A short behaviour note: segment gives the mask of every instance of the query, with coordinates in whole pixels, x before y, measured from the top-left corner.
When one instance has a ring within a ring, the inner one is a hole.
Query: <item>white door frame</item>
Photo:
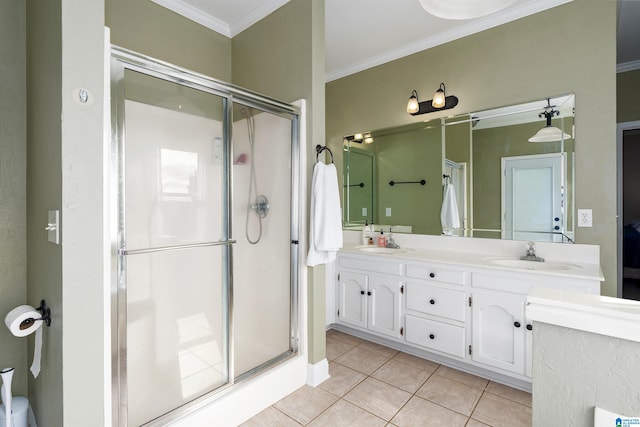
[[[640,129],[640,121],[630,121],[628,122],[622,122],[617,124],[617,142],[616,183],[617,205],[616,211],[617,215],[617,276],[618,280],[617,287],[617,297],[622,298],[623,294],[623,206],[623,197],[622,193],[623,187],[623,145],[624,131],[634,129]]]

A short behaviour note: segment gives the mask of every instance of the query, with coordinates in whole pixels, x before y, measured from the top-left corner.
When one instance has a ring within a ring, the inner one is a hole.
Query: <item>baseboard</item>
[[[330,378],[328,364],[328,362],[326,358],[314,364],[307,364],[307,385],[315,387]]]

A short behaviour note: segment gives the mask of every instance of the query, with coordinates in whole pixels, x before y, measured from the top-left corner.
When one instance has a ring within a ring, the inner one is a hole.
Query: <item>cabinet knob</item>
[[[517,321],[515,323],[514,321],[514,325],[517,329],[518,328],[521,326],[521,323]]]
[[[435,335],[434,334],[430,334],[429,337],[429,338],[433,340],[434,338],[435,340]]]
[[[360,295],[363,295],[365,294],[365,291],[363,290],[362,289],[360,293],[362,294]]]
[[[369,296],[373,295],[372,294],[371,291],[368,291],[367,294]]]
[[[560,228],[560,227],[556,225],[555,227],[554,225],[554,230],[559,230]]]
[[[429,276],[431,278],[435,278],[435,273],[430,273]]]
[[[434,299],[430,299],[429,302],[432,306],[433,305],[435,304],[435,300]]]
[[[532,326],[531,324],[527,324],[526,327],[526,329],[530,331],[532,330]]]

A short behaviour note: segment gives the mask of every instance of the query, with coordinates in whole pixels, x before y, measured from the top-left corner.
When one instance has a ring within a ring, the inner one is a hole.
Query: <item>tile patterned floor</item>
[[[531,394],[509,387],[336,331],[330,329],[327,333],[327,354],[331,378],[317,387],[304,386],[246,422],[241,427],[295,427],[300,426],[325,427],[386,427],[424,426],[473,427],[531,426]]]

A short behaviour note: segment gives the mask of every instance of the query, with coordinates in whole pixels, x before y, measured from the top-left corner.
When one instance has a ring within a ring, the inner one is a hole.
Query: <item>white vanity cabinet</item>
[[[599,294],[600,282],[596,281],[550,276],[543,277],[521,273],[498,271],[473,271],[471,281],[472,335],[470,352],[471,358],[474,362],[527,377],[531,377],[532,331],[534,325],[525,317],[526,297],[529,291],[536,287],[551,288],[591,294]]]
[[[531,289],[539,287],[593,294],[599,294],[601,276],[585,277],[534,272],[521,269],[496,268],[485,264],[458,264],[454,261],[440,262],[436,260],[341,252],[337,258],[337,324],[359,331],[362,335],[382,343],[481,375],[518,386],[531,383],[532,323],[526,319],[526,296]]]
[[[404,284],[400,279],[399,275],[393,275],[394,266],[383,263],[373,267],[373,271],[356,259],[340,257],[338,261],[341,267],[338,273],[338,322],[363,329],[392,338],[397,339],[401,337],[401,293],[404,289]]]

